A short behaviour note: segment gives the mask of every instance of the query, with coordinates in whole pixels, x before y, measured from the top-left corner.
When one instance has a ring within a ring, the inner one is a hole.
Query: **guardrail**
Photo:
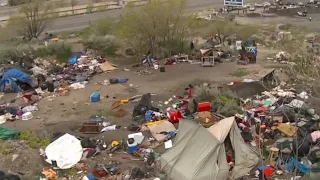
[[[151,0],[125,0],[127,1],[112,2],[106,2],[96,3],[92,4],[75,6],[75,7],[58,8],[58,11],[54,11],[49,13],[50,15],[51,13],[53,17],[63,17],[82,14],[91,13],[102,11],[106,11],[124,8],[127,4],[132,3],[136,6],[148,4]],[[3,16],[5,17],[0,17],[0,21],[5,24],[10,18],[10,16]]]

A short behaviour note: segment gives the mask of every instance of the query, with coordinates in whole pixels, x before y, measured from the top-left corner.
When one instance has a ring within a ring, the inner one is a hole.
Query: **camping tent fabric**
[[[161,156],[160,161],[162,169],[167,172],[169,179],[176,180],[182,179],[187,180],[218,180],[235,179],[243,176],[249,172],[259,161],[258,155],[244,143],[236,123],[233,116],[231,117],[220,121],[217,125],[218,128],[214,128],[206,129],[200,125],[190,120],[181,120],[179,123],[179,130],[172,148]],[[227,163],[226,158],[224,141],[228,133],[235,153],[235,165],[230,175],[229,173],[229,166]],[[213,133],[209,130],[215,130],[219,128],[219,131]],[[227,126],[222,128],[222,125],[226,125]]]
[[[16,83],[15,80],[17,80],[23,83],[33,84],[32,83],[32,78],[27,74],[20,70],[16,69],[11,69],[9,70],[3,74],[2,78],[0,81],[0,92],[4,92],[7,84],[9,84],[11,86],[11,90],[14,92],[18,92],[20,89]]]

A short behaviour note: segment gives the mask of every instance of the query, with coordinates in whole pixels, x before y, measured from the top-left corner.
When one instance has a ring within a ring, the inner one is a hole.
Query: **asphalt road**
[[[121,13],[122,10],[112,10],[114,11],[99,12],[91,14],[86,14],[82,15],[72,16],[61,18],[55,20],[51,23],[50,27],[47,28],[46,31],[54,32],[69,31],[78,30],[89,26],[90,22],[93,23],[93,22],[106,17],[119,17]],[[187,3],[186,12],[194,12],[202,9],[211,8],[209,7],[221,8],[223,5],[223,0],[187,0]],[[249,0],[245,2],[252,2],[255,0]]]
[[[7,6],[2,6],[4,7],[0,7],[0,17],[3,16],[7,16],[15,14],[21,6],[13,6],[15,7]],[[96,2],[97,1],[89,0],[78,0],[77,6],[78,5],[83,5],[88,4],[92,2]],[[70,7],[71,6],[70,1],[71,0],[65,0],[64,2],[66,7]],[[57,7],[59,7],[58,0],[53,0],[53,3],[56,3]],[[111,0],[101,0],[100,2],[113,1]],[[1,0],[0,1],[1,3]]]

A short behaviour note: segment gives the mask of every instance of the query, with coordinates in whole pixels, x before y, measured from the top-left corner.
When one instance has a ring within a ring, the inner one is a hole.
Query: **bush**
[[[86,48],[94,50],[97,53],[102,56],[111,55],[115,55],[117,48],[116,40],[114,36],[110,35],[103,36],[91,35],[87,40],[82,43],[86,46]]]
[[[23,63],[31,62],[34,58],[34,50],[31,46],[27,45],[19,45],[17,46],[1,46],[0,49],[0,59],[2,62],[0,63],[10,63],[10,62],[22,64]]]
[[[48,43],[47,47],[38,48],[36,54],[36,55],[41,57],[50,56],[56,56],[57,60],[62,63],[66,62],[72,55],[72,45],[66,42],[62,41],[55,41]]]

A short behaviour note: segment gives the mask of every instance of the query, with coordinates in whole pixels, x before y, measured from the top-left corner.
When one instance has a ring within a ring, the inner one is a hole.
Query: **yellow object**
[[[58,38],[53,38],[50,40],[54,41],[58,41],[60,39]]]
[[[127,99],[123,100],[119,100],[115,102],[112,104],[111,108],[114,109],[120,106],[128,103],[130,101]]]
[[[117,141],[112,141],[111,146],[114,147],[119,145],[119,142]]]
[[[170,102],[166,101],[164,103],[165,105],[169,105],[167,104]]]
[[[168,121],[166,120],[158,120],[160,121],[150,122],[144,124],[149,127],[150,126],[158,125],[159,124],[165,121]]]
[[[123,100],[120,100],[120,102],[124,104],[129,102],[129,100],[127,99]]]

